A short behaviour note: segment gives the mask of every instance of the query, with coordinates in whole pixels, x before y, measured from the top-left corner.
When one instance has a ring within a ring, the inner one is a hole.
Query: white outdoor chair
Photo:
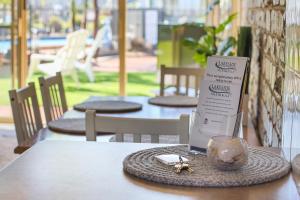
[[[96,53],[98,48],[101,47],[101,41],[103,33],[102,34],[102,29],[99,29],[93,42],[91,48],[88,49],[86,53],[86,57],[84,62],[83,63],[78,61],[75,63],[75,67],[81,70],[85,71],[91,83],[95,81],[94,75],[92,69],[92,63],[93,57],[94,57]]]
[[[40,88],[42,96],[44,110],[47,124],[52,120],[56,120],[62,117],[64,113],[68,110],[63,83],[62,76],[60,72],[57,72],[55,76],[47,77],[49,78],[40,77],[39,80]]]
[[[14,150],[15,153],[22,153],[33,145],[37,142],[44,139],[46,136],[46,131],[41,131],[43,127],[40,112],[35,88],[34,83],[29,83],[29,86],[16,90],[10,90],[9,93],[11,105],[17,137],[18,145]]]
[[[189,115],[181,115],[179,119],[147,119],[135,118],[115,117],[95,115],[97,113],[93,110],[86,110],[86,137],[87,141],[96,141],[96,132],[116,133],[116,142],[124,142],[124,134],[127,133],[133,134],[133,142],[137,143],[141,143],[141,139],[142,135],[150,135],[151,143],[159,143],[159,135],[179,135],[179,143],[184,144],[188,144],[189,132]]]
[[[84,52],[87,38],[88,36],[88,32],[82,29],[74,32],[67,35],[66,45],[58,51],[56,55],[38,54],[32,54],[30,60],[30,65],[29,69],[28,78],[29,78],[33,75],[34,71],[39,70],[51,76],[55,75],[56,72],[60,71],[64,74],[71,75],[74,80],[78,83],[78,76],[76,71],[75,64],[79,57],[80,53]],[[49,63],[40,63],[43,61],[48,61]]]

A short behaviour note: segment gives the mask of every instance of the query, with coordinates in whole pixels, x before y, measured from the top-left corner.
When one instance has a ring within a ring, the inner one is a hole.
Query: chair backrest
[[[189,132],[189,115],[181,115],[179,119],[150,119],[134,118],[118,117],[104,116],[96,115],[96,112],[93,110],[86,110],[86,133],[87,141],[96,141],[96,132],[116,133],[116,142],[124,142],[124,134],[127,133],[133,134],[133,142],[140,143],[142,135],[150,135],[151,143],[159,143],[159,135],[179,135],[179,143],[184,144],[188,144]]]
[[[74,64],[75,62],[78,58],[80,54],[80,53],[84,52],[86,43],[88,36],[88,31],[83,29],[70,33],[67,35],[66,44],[57,54],[57,59],[55,60],[55,64],[60,65],[62,70],[67,71],[70,69],[74,68]]]
[[[39,80],[43,103],[45,115],[47,123],[53,120],[55,120],[59,118],[68,110],[63,83],[62,76],[60,72],[57,72],[56,75],[48,78],[40,77]]]
[[[165,82],[165,76],[167,75],[171,75],[176,76],[176,95],[180,95],[179,94],[181,83],[180,84],[181,77],[185,76],[185,95],[189,96],[190,81],[190,77],[194,77],[195,83],[193,84],[195,88],[195,96],[199,95],[198,94],[199,89],[200,85],[200,82],[204,72],[204,70],[200,68],[182,68],[166,67],[165,65],[161,65],[161,69],[160,92],[160,96],[164,96]]]
[[[39,107],[35,88],[34,83],[29,83],[29,86],[16,90],[10,90],[9,93],[12,111],[16,130],[17,136],[17,140],[19,145],[27,141],[34,140],[38,134],[38,133],[43,127]]]

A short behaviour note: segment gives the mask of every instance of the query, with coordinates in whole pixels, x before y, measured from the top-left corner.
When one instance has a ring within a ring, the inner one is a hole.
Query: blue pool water
[[[41,38],[37,40],[33,40],[32,43],[30,39],[27,40],[28,47],[30,47],[32,45],[40,47],[44,47],[59,46],[63,46],[66,42],[66,38],[64,37],[58,37],[54,38]],[[2,53],[6,54],[9,49],[10,49],[11,45],[10,40],[0,40],[0,53]],[[90,37],[87,41],[87,44],[91,44],[93,40],[94,39]]]

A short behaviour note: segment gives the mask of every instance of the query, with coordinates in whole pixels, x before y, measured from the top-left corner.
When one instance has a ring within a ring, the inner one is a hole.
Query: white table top
[[[128,96],[124,97],[116,96],[92,96],[87,99],[88,101],[99,100],[121,100],[130,101],[134,102],[141,103],[143,106],[142,110],[134,112],[125,113],[103,114],[96,114],[99,115],[107,115],[120,117],[147,118],[166,119],[170,119],[179,118],[181,114],[192,114],[193,111],[196,110],[196,107],[181,107],[183,108],[175,107],[166,107],[153,105],[148,103],[149,97],[137,96]],[[54,132],[50,131],[48,132],[52,134],[49,139],[65,139],[69,139],[78,141],[84,141],[85,137],[69,135],[59,133],[55,134]],[[245,127],[243,131],[244,135],[244,138],[250,139],[250,144],[255,145],[259,145],[253,128],[247,128]],[[63,118],[85,118],[85,112],[81,112],[74,110],[69,110],[64,114]],[[111,135],[106,135],[108,136],[103,136],[97,137],[98,141],[106,142],[110,140]]]
[[[143,105],[143,109],[135,112],[124,113],[102,114],[96,114],[99,115],[106,115],[120,117],[144,118],[165,119],[170,119],[179,118],[181,114],[191,114],[195,107],[185,107],[181,108],[175,107],[165,107],[153,105],[149,104],[148,101],[149,97],[137,96],[128,96],[124,97],[116,96],[106,96],[108,97],[100,96],[92,96],[87,99],[87,101],[102,100],[122,100],[136,102]],[[85,141],[87,138],[81,136],[73,135],[58,133],[52,132],[54,131],[47,130],[49,136],[46,138],[49,140],[66,140]],[[82,112],[74,110],[69,110],[64,114],[63,118],[85,118],[85,112]],[[97,141],[107,142],[111,139],[112,135],[97,136]]]
[[[170,199],[174,200],[178,199],[185,200],[197,199],[216,200],[220,199],[225,200],[241,200],[274,199],[295,200],[299,199],[296,187],[290,175],[274,182],[247,187],[233,188],[195,188],[163,185],[149,182],[134,178],[124,172],[122,168],[122,160],[129,154],[139,150],[163,145],[159,144],[114,143],[79,142],[69,141],[44,141],[37,144],[27,151],[20,157],[0,172],[0,199],[10,200],[27,199],[33,200],[82,199],[107,199],[111,200],[128,199],[132,200],[151,199],[155,200],[162,199],[166,200]]]
[[[88,97],[88,101],[99,100],[122,100],[134,102],[142,104],[143,106],[142,110],[134,112],[125,113],[103,114],[100,115],[108,115],[120,117],[146,118],[167,119],[178,118],[182,114],[191,114],[194,109],[195,111],[196,107],[181,107],[183,108],[175,107],[165,107],[153,105],[149,104],[148,101],[149,97],[135,96],[131,96],[121,97],[117,96],[111,97],[97,96],[93,96],[89,98]],[[86,113],[73,110],[69,110],[71,111],[67,111],[64,115],[64,118],[84,118]]]

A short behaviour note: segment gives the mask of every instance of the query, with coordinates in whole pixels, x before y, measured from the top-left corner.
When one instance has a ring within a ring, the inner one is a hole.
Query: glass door
[[[11,89],[16,87],[17,81],[16,83],[17,78],[16,63],[16,37],[17,39],[16,30],[16,25],[15,20],[16,10],[17,4],[16,6],[17,1],[13,0],[2,0],[0,3],[0,88],[1,86],[0,93],[0,122],[11,122],[12,120],[9,97],[8,92]]]

